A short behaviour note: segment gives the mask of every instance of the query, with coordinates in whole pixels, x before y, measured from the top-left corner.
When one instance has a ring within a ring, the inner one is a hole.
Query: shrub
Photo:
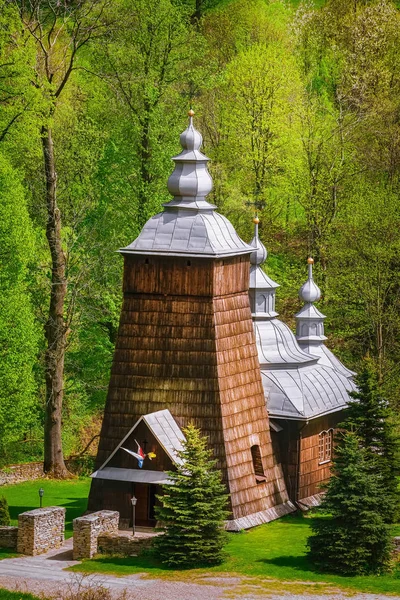
[[[7,499],[3,496],[1,497],[0,498],[0,526],[9,526],[11,521],[10,522],[10,517],[8,504]]]

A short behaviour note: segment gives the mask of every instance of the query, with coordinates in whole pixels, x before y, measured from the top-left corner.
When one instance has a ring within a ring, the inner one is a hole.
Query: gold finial
[[[260,220],[257,216],[253,218],[253,223],[255,224],[259,224]]]
[[[191,108],[188,112],[188,116],[191,117],[193,117],[195,114],[193,110]]]
[[[307,259],[307,263],[312,265],[313,263],[314,265],[314,259],[310,257]]]

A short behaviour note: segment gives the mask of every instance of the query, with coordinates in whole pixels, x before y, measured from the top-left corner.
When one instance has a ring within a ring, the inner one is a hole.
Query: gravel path
[[[36,557],[24,557],[0,560],[0,588],[40,594],[60,600],[64,600],[74,590],[76,598],[80,596],[79,591],[84,587],[104,587],[109,589],[116,600],[122,597],[127,600],[232,600],[236,599],[247,600],[341,600],[347,598],[354,600],[380,600],[388,597],[374,594],[365,594],[349,595],[341,593],[311,594],[290,594],[290,588],[293,583],[272,582],[236,577],[202,577],[192,582],[170,581],[149,578],[139,574],[123,577],[118,577],[107,575],[95,575],[85,576],[64,570],[65,568],[79,563],[72,560],[72,539],[67,541],[61,550],[54,550]],[[400,595],[390,597],[400,599]]]

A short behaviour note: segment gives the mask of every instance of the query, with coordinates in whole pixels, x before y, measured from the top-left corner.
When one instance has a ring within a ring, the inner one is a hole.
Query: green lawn
[[[18,514],[39,507],[39,498],[38,491],[41,486],[44,490],[43,506],[64,506],[66,509],[66,537],[72,537],[72,520],[77,517],[81,516],[85,511],[87,507],[87,500],[90,484],[90,478],[81,478],[63,481],[49,480],[44,479],[12,485],[0,486],[0,495],[4,495],[8,500],[12,525],[17,525]]]
[[[206,580],[207,576],[223,573],[253,578],[266,591],[273,588],[276,592],[280,586],[287,591],[297,592],[328,591],[333,588],[344,588],[350,591],[358,591],[385,594],[400,594],[400,564],[396,572],[386,576],[343,577],[332,575],[323,575],[314,571],[306,557],[306,541],[310,531],[310,517],[290,516],[242,533],[230,534],[227,549],[228,556],[222,565],[213,568],[176,571],[164,567],[151,555],[134,558],[110,557],[100,557],[77,566],[72,570],[86,572],[113,573],[121,576],[136,573],[146,573],[151,577],[158,577],[191,580]],[[62,481],[37,480],[0,488],[0,494],[4,494],[8,499],[12,520],[16,523],[17,515],[21,512],[38,507],[39,503],[38,491],[41,486],[45,490],[44,506],[58,505],[67,507],[67,538],[72,534],[72,519],[85,512],[90,483],[90,478]],[[0,550],[0,559],[15,555],[6,550]],[[394,528],[393,535],[400,535],[400,524]],[[8,597],[0,595],[0,600]]]
[[[0,548],[0,560],[7,558],[13,558],[19,556],[17,553],[12,551],[12,550],[5,548]]]
[[[4,589],[0,589],[0,600],[41,600],[41,599],[28,593],[14,592],[9,591]]]
[[[400,567],[393,574],[382,576],[343,577],[332,575],[323,575],[314,571],[306,557],[306,540],[310,532],[310,518],[301,516],[289,516],[242,533],[231,534],[227,549],[229,556],[223,564],[218,567],[180,571],[165,568],[151,555],[134,558],[110,557],[99,557],[76,566],[72,570],[90,573],[113,573],[121,576],[134,573],[145,572],[151,576],[191,580],[200,578],[206,574],[228,573],[256,577],[259,581],[263,579],[263,585],[272,587],[277,591],[277,582],[268,584],[268,579],[289,582],[289,592],[308,592],[342,588],[353,591],[394,594],[400,594]]]

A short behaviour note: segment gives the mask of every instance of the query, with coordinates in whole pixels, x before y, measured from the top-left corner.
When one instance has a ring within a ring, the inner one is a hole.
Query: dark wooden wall
[[[301,460],[298,495],[298,499],[306,498],[322,492],[320,485],[329,479],[330,473],[331,461],[319,465],[319,434],[332,428],[335,429],[337,425],[343,418],[342,411],[311,420],[301,433]]]
[[[295,502],[322,492],[320,485],[329,479],[331,462],[319,463],[319,435],[323,430],[335,429],[337,425],[343,418],[342,411],[313,419],[307,423],[291,420],[278,420],[279,424],[284,428],[281,432],[272,434],[278,442],[283,470],[290,499]]]
[[[231,494],[231,509],[235,518],[270,508],[287,500],[286,488],[281,468],[275,459],[270,438],[267,414],[259,367],[248,296],[249,256],[220,260],[165,257],[125,256],[124,299],[97,459],[98,469],[141,415],[168,408],[181,427],[193,422],[208,438]],[[267,478],[265,482],[256,484],[250,448],[255,444],[259,445]],[[89,500],[89,509],[96,510],[102,500],[94,479]]]

